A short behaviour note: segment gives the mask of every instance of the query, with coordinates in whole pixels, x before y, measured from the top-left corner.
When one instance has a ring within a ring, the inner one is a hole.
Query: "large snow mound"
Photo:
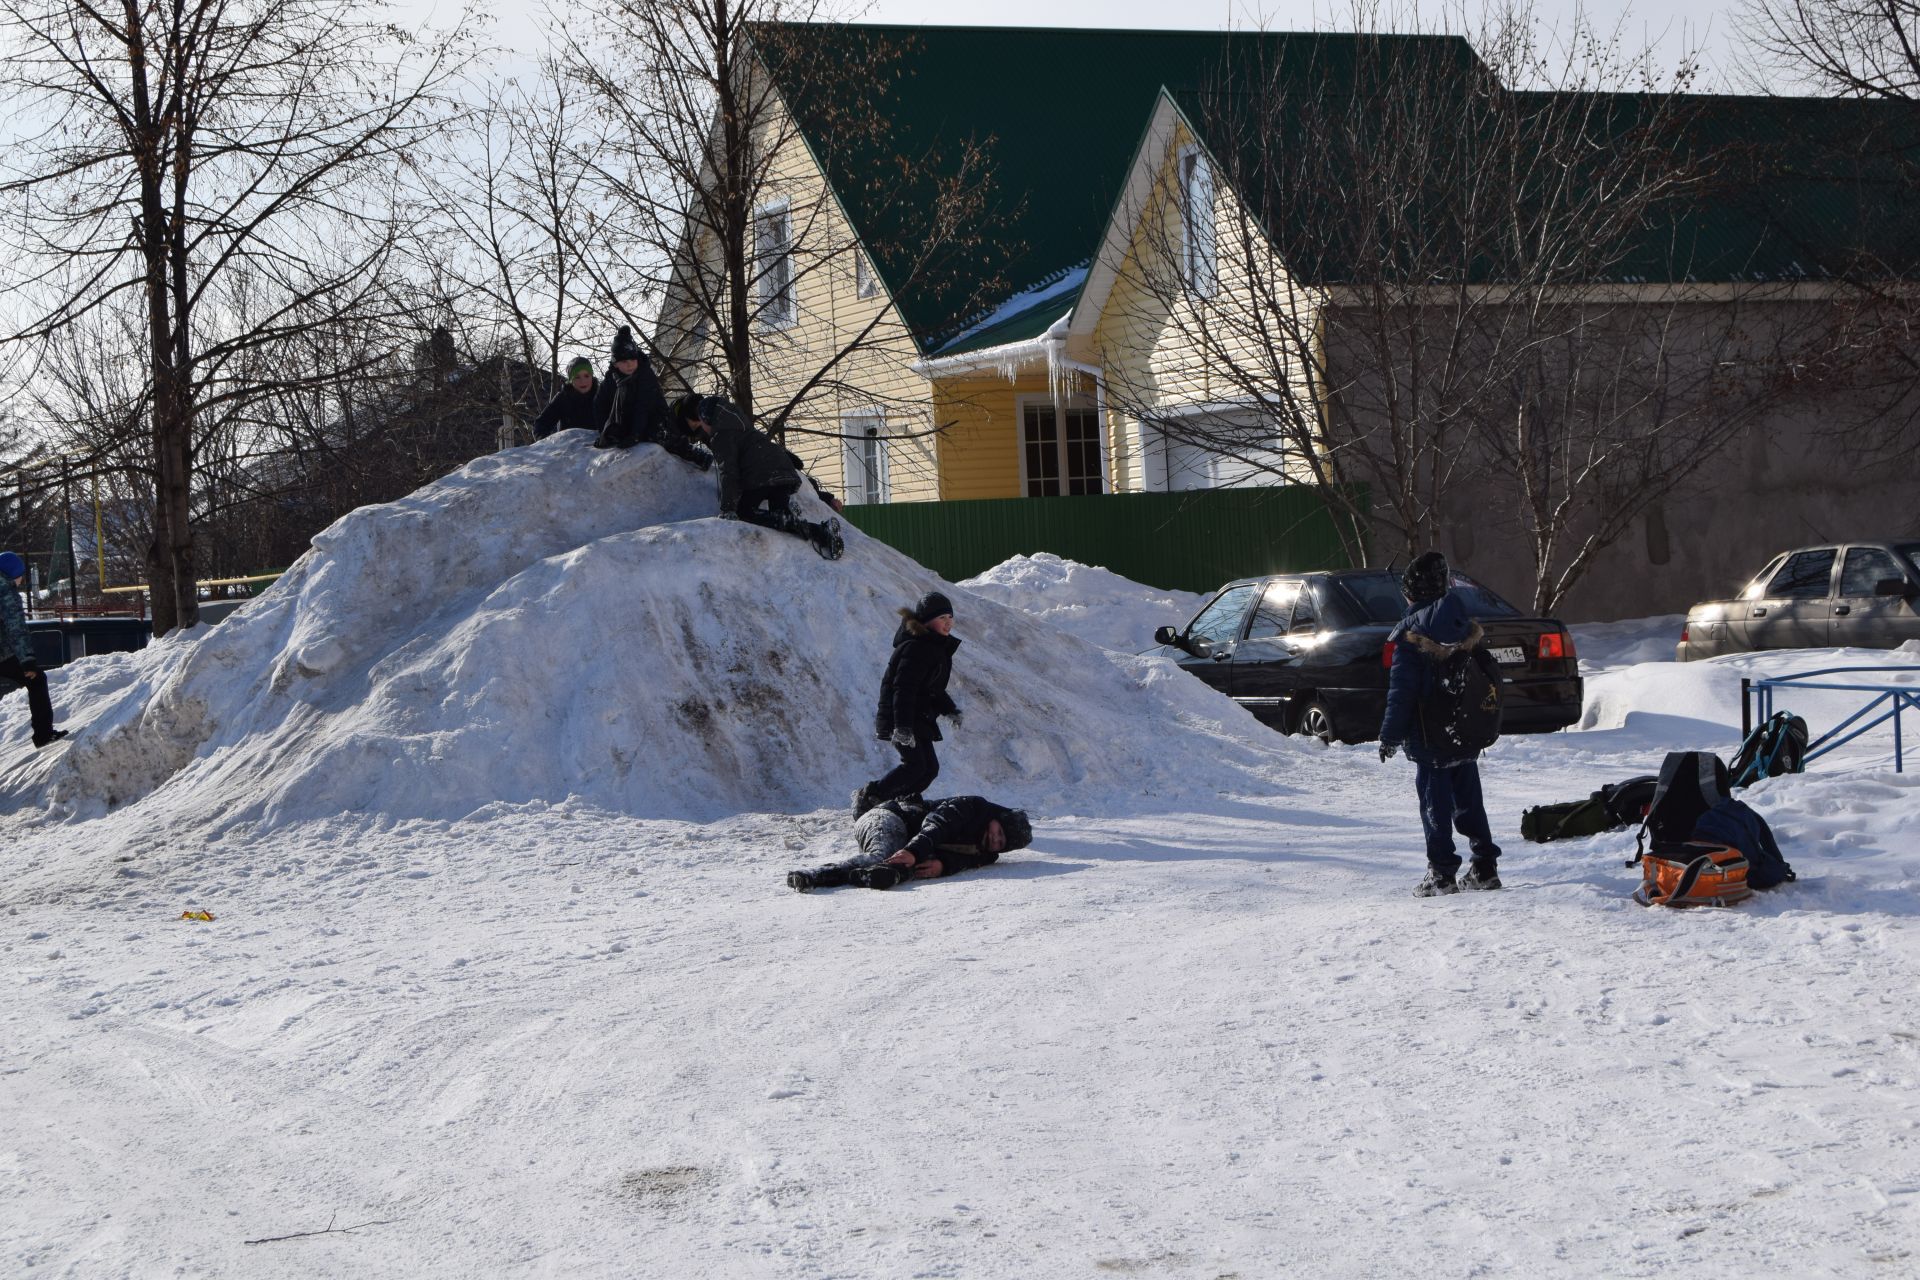
[[[1154,649],[1153,632],[1162,625],[1184,626],[1210,597],[1203,593],[1165,590],[1135,582],[1109,570],[1042,552],[1014,557],[959,584],[975,594],[1022,611],[1102,647],[1135,654]]]
[[[951,692],[968,717],[943,748],[942,793],[977,790],[1051,808],[1123,806],[1142,797],[1266,785],[1275,760],[1296,750],[1166,661],[1108,653],[1010,608],[943,583],[912,560],[850,528],[843,560],[824,562],[801,540],[715,517],[714,481],[654,448],[597,452],[565,432],[537,445],[484,458],[396,503],[359,509],[334,524],[269,592],[224,622],[68,676],[54,689],[75,738],[57,753],[10,752],[0,788],[15,812],[47,820],[87,819],[137,803],[193,823],[274,826],[347,814],[453,820],[492,805],[575,800],[638,816],[706,820],[743,811],[804,811],[842,802],[851,788],[891,766],[893,751],[872,739],[873,709],[899,606],[938,586],[955,598],[959,648]]]

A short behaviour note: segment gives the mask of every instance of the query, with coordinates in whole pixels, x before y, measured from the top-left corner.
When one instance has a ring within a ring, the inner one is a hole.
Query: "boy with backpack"
[[[1501,888],[1496,865],[1501,852],[1490,832],[1477,765],[1489,706],[1497,736],[1498,672],[1482,645],[1483,631],[1450,588],[1450,569],[1440,552],[1426,551],[1403,574],[1402,587],[1409,611],[1387,640],[1393,647],[1388,696],[1378,750],[1383,763],[1403,747],[1416,768],[1415,780],[1429,871],[1413,892],[1422,897]],[[1469,840],[1471,861],[1464,877],[1453,837],[1455,828]],[[1457,685],[1470,685],[1476,692],[1463,711]]]

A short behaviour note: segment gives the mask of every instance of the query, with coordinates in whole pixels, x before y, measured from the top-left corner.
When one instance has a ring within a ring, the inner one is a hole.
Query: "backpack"
[[[1728,796],[1728,771],[1717,755],[1705,752],[1671,752],[1666,756],[1649,802],[1636,844],[1643,850],[1649,842],[1675,844],[1689,840],[1701,816]],[[1641,860],[1637,857],[1629,866]]]
[[[1798,878],[1785,859],[1764,818],[1743,802],[1729,798],[1713,806],[1696,823],[1692,836],[1693,840],[1730,846],[1743,853],[1749,865],[1747,882],[1752,889],[1767,890]]]
[[[1741,745],[1731,769],[1733,788],[1743,788],[1764,778],[1802,772],[1809,737],[1807,725],[1802,718],[1783,711],[1772,715],[1754,730]]]
[[[1674,842],[1658,841],[1640,859],[1643,881],[1632,897],[1645,906],[1732,906],[1753,895],[1748,882],[1749,864],[1739,850],[1717,843],[1701,841]]]
[[[1587,800],[1538,806],[1524,810],[1521,819],[1521,834],[1527,841],[1544,843],[1559,839],[1577,838],[1601,833],[1623,825],[1613,818],[1599,792]]]
[[[1542,843],[1560,839],[1583,837],[1636,824],[1642,820],[1657,781],[1652,774],[1601,787],[1586,800],[1539,806],[1522,811],[1521,832],[1524,839]]]
[[[1497,662],[1482,644],[1468,649],[1457,649],[1436,665],[1433,683],[1418,709],[1425,749],[1443,759],[1456,754],[1473,754],[1492,746],[1499,739],[1502,716],[1500,678]]]

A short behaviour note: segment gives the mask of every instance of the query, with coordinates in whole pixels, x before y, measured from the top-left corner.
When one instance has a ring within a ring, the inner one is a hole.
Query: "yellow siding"
[[[1193,141],[1183,125],[1178,125],[1144,207],[1137,211],[1129,248],[1094,330],[1093,345],[1109,388],[1107,427],[1116,490],[1144,488],[1145,434],[1137,416],[1126,409],[1195,406],[1243,398],[1247,389],[1220,377],[1215,363],[1227,360],[1248,369],[1271,363],[1258,342],[1261,326],[1252,309],[1260,298],[1287,308],[1311,327],[1320,301],[1293,282],[1248,213],[1225,182],[1216,182],[1217,287],[1212,297],[1201,301],[1170,287],[1180,267],[1166,258],[1181,238],[1177,167],[1180,149]],[[1299,382],[1299,371],[1282,368],[1275,372]]]

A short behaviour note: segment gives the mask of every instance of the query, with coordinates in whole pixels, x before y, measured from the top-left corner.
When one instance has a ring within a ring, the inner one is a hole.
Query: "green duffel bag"
[[[1619,826],[1620,822],[1610,811],[1604,795],[1598,794],[1585,800],[1540,806],[1522,811],[1521,832],[1524,839],[1534,842],[1548,842],[1559,839],[1577,838],[1606,832]]]

